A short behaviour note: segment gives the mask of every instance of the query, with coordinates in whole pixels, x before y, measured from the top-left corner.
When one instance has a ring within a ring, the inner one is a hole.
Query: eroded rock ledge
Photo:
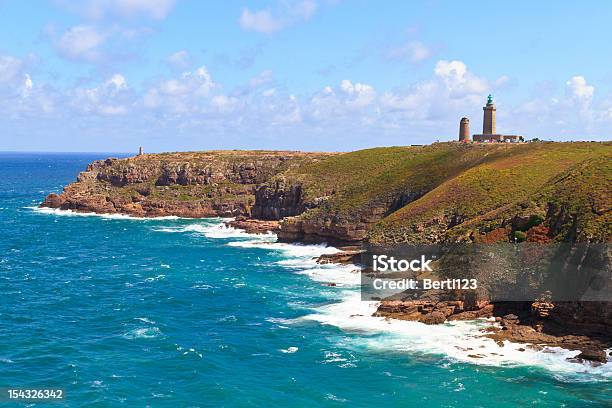
[[[606,349],[612,348],[612,340],[610,330],[612,326],[612,312],[609,304],[602,302],[564,302],[556,304],[545,302],[505,302],[491,303],[483,301],[440,300],[438,292],[432,291],[415,300],[383,300],[375,315],[390,318],[421,322],[427,324],[440,324],[447,321],[470,320],[481,318],[488,318],[492,320],[492,325],[486,329],[487,335],[501,346],[507,341],[529,344],[533,348],[541,349],[544,345],[582,351],[574,361],[588,360],[597,363],[605,363],[609,358]]]

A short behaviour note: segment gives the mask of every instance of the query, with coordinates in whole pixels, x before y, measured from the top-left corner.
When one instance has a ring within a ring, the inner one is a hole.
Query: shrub
[[[516,242],[522,242],[526,241],[526,233],[522,231],[515,231],[514,233],[514,237]]]

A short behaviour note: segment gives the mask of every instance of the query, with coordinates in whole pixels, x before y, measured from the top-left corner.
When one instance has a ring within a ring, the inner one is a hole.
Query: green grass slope
[[[386,217],[370,230],[368,239],[373,242],[438,242],[448,240],[478,240],[479,235],[486,234],[497,228],[506,228],[509,234],[524,229],[525,219],[537,219],[548,228],[548,233],[556,239],[606,240],[606,235],[610,233],[609,223],[610,215],[609,207],[610,199],[612,143],[530,143],[518,145],[507,145],[501,150],[494,145],[471,146],[487,156],[486,160],[456,173],[419,198]]]

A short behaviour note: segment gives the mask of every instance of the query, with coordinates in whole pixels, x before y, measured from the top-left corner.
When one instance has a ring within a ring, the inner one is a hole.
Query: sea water
[[[1,153],[0,164],[0,388],[65,388],[67,398],[56,406],[298,406],[430,406],[434,407],[601,406],[612,404],[612,364],[596,367],[566,361],[577,353],[558,349],[531,350],[523,345],[507,343],[502,347],[481,336],[485,321],[463,322],[433,326],[372,317],[377,303],[359,300],[359,276],[354,266],[317,265],[313,257],[338,250],[326,246],[277,243],[274,235],[252,235],[224,226],[222,219],[140,219],[119,215],[95,215],[36,208],[48,193],[61,191],[92,160],[108,157],[100,154],[33,154]]]

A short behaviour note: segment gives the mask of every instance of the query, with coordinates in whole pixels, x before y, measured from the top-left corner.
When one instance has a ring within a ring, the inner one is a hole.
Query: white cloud
[[[370,104],[374,101],[376,94],[374,88],[370,85],[361,83],[357,83],[353,84],[350,80],[341,80],[340,88],[345,94],[349,96],[345,101],[347,105],[355,107],[361,107],[366,106]]]
[[[114,74],[100,85],[88,88],[76,88],[69,97],[72,108],[82,113],[95,114],[106,116],[112,116],[127,114],[130,106],[132,95],[127,91],[129,90],[127,82],[124,76],[120,74]]]
[[[181,50],[174,53],[167,57],[166,62],[172,67],[180,69],[186,69],[192,64],[192,60],[190,55],[188,51],[184,50]]]
[[[211,94],[211,91],[217,87],[206,67],[202,66],[194,71],[188,71],[183,73],[180,77],[163,80],[148,90],[143,97],[143,103],[145,107],[153,109],[168,109],[173,112],[187,112],[200,110],[203,100]]]
[[[176,2],[175,0],[85,0],[76,2],[68,0],[59,1],[64,7],[89,19],[98,20],[108,17],[135,18],[144,17],[159,20],[163,19],[170,13]]]
[[[271,33],[279,30],[284,27],[284,23],[272,16],[271,10],[264,10],[252,12],[247,8],[244,8],[240,17],[240,24],[243,29],[265,33]]]
[[[442,79],[450,92],[451,97],[461,98],[470,94],[481,94],[486,92],[489,88],[487,81],[474,75],[468,71],[467,66],[461,61],[455,60],[451,61],[443,60],[437,62],[434,71],[435,75]]]
[[[239,19],[239,23],[242,28],[248,31],[254,31],[269,34],[278,31],[291,25],[299,21],[305,21],[311,18],[317,10],[317,3],[311,0],[304,0],[294,3],[290,3],[282,2],[275,12],[270,9],[251,11],[248,7],[243,9]]]
[[[260,86],[269,84],[274,81],[273,72],[270,70],[265,70],[261,72],[261,73],[254,77],[249,80],[249,86],[252,90],[253,89],[260,87]]]
[[[23,63],[21,60],[11,56],[0,56],[0,83],[9,83],[15,81],[19,76],[21,72],[23,67]]]
[[[510,77],[506,75],[503,75],[501,76],[495,80],[494,85],[497,87],[502,87],[510,83]]]
[[[428,47],[420,41],[411,41],[406,44],[402,46],[393,49],[388,52],[387,56],[392,59],[402,59],[407,58],[414,63],[418,63],[428,59],[433,56],[433,51]]]
[[[120,74],[115,74],[106,82],[106,86],[109,88],[113,88],[116,90],[123,90],[127,89],[127,82],[124,76]]]
[[[225,95],[216,95],[211,98],[211,105],[217,109],[222,112],[227,112],[232,111],[238,101],[236,97],[229,97]]]
[[[276,93],[276,89],[274,88],[270,88],[268,89],[267,89],[261,94],[265,97],[270,97],[275,95]]]
[[[23,80],[21,92],[23,97],[27,97],[31,94],[33,87],[33,81],[30,75],[26,73]]]
[[[105,42],[105,35],[99,32],[95,27],[87,25],[79,25],[71,28],[64,33],[56,43],[56,47],[61,54],[70,59],[79,60],[96,61],[100,56],[100,51],[99,47]]]
[[[566,90],[570,96],[579,100],[584,101],[588,101],[593,97],[594,93],[594,86],[588,85],[586,79],[582,76],[574,76],[566,82]]]
[[[309,96],[295,96],[285,85],[275,83],[272,71],[265,71],[228,90],[215,81],[206,66],[145,83],[145,88],[134,87],[123,74],[117,72],[88,85],[81,85],[72,89],[55,88],[26,73],[25,63],[14,57],[0,56],[0,106],[5,121],[9,118],[25,130],[34,118],[56,121],[56,127],[51,126],[41,132],[53,132],[69,123],[87,136],[95,124],[100,134],[120,132],[156,136],[173,136],[166,148],[190,148],[171,144],[181,141],[179,136],[186,134],[196,135],[202,146],[230,147],[284,148],[350,149],[369,145],[404,144],[454,139],[459,117],[468,116],[474,124],[479,123],[489,87],[499,86],[501,81],[482,77],[471,71],[463,61],[437,61],[428,77],[391,89],[381,89],[363,81],[348,78],[325,87]],[[567,80],[565,95],[562,90],[531,100],[512,102],[501,92],[497,93],[499,131],[543,138],[575,138],[595,134],[604,134],[612,125],[612,96],[603,102],[595,98],[594,87],[580,76]]]

